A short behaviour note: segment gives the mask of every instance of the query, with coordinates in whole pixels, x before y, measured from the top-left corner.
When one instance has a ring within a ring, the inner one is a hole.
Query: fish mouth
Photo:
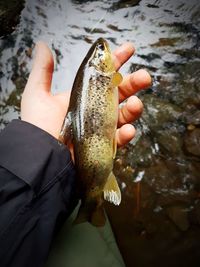
[[[108,43],[105,39],[101,37],[102,38],[98,38],[93,44],[88,53],[88,57],[94,56],[95,51],[97,51],[97,50],[103,54],[104,53],[110,53],[110,51]]]

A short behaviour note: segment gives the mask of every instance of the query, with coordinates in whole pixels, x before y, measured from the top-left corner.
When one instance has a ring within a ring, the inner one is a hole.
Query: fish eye
[[[104,50],[104,45],[103,44],[99,44],[99,49]]]

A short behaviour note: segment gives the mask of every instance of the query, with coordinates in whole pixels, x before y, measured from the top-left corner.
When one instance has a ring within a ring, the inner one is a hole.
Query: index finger
[[[145,69],[141,69],[133,73],[126,75],[123,79],[119,86],[119,102],[121,102],[125,100],[128,97],[136,93],[142,89],[145,89],[151,86],[152,82],[152,80],[150,75]]]
[[[134,54],[135,50],[134,45],[133,47],[132,43],[128,42],[121,45],[121,46],[116,49],[113,53],[114,63],[116,70],[117,70]]]

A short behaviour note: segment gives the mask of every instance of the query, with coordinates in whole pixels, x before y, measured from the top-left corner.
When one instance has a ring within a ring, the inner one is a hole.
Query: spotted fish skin
[[[94,209],[90,212],[93,213],[95,208],[101,206],[102,202],[103,192],[113,168],[113,161],[116,151],[115,135],[117,126],[118,114],[118,90],[115,81],[116,74],[112,57],[108,44],[104,39],[100,38],[93,45],[86,56],[77,73],[72,90],[69,107],[66,127],[71,127],[72,141],[74,147],[75,163],[80,181],[82,202]],[[119,199],[109,195],[116,191],[108,189],[103,197],[117,205],[121,200],[121,195],[118,187],[117,189],[118,193]],[[91,221],[89,217],[87,220]],[[117,187],[117,183],[114,182]]]

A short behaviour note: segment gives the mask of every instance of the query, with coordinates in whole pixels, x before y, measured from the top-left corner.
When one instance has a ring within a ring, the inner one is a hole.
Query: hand
[[[39,42],[36,46],[36,54],[32,70],[31,72],[22,97],[21,106],[21,119],[34,125],[44,130],[53,136],[58,139],[64,119],[68,109],[70,94],[70,92],[61,93],[54,96],[51,92],[51,85],[54,66],[52,53],[45,43]],[[118,146],[126,145],[135,135],[135,128],[129,123],[134,121],[141,115],[143,108],[143,104],[134,94],[140,90],[149,87],[151,83],[151,78],[147,71],[143,70],[139,70],[124,77],[122,82],[119,87],[119,101],[121,102],[128,98],[128,100],[124,107],[119,110],[119,117],[117,135]],[[134,47],[129,43],[125,43],[117,49],[113,54],[115,65],[117,70],[134,54]]]

